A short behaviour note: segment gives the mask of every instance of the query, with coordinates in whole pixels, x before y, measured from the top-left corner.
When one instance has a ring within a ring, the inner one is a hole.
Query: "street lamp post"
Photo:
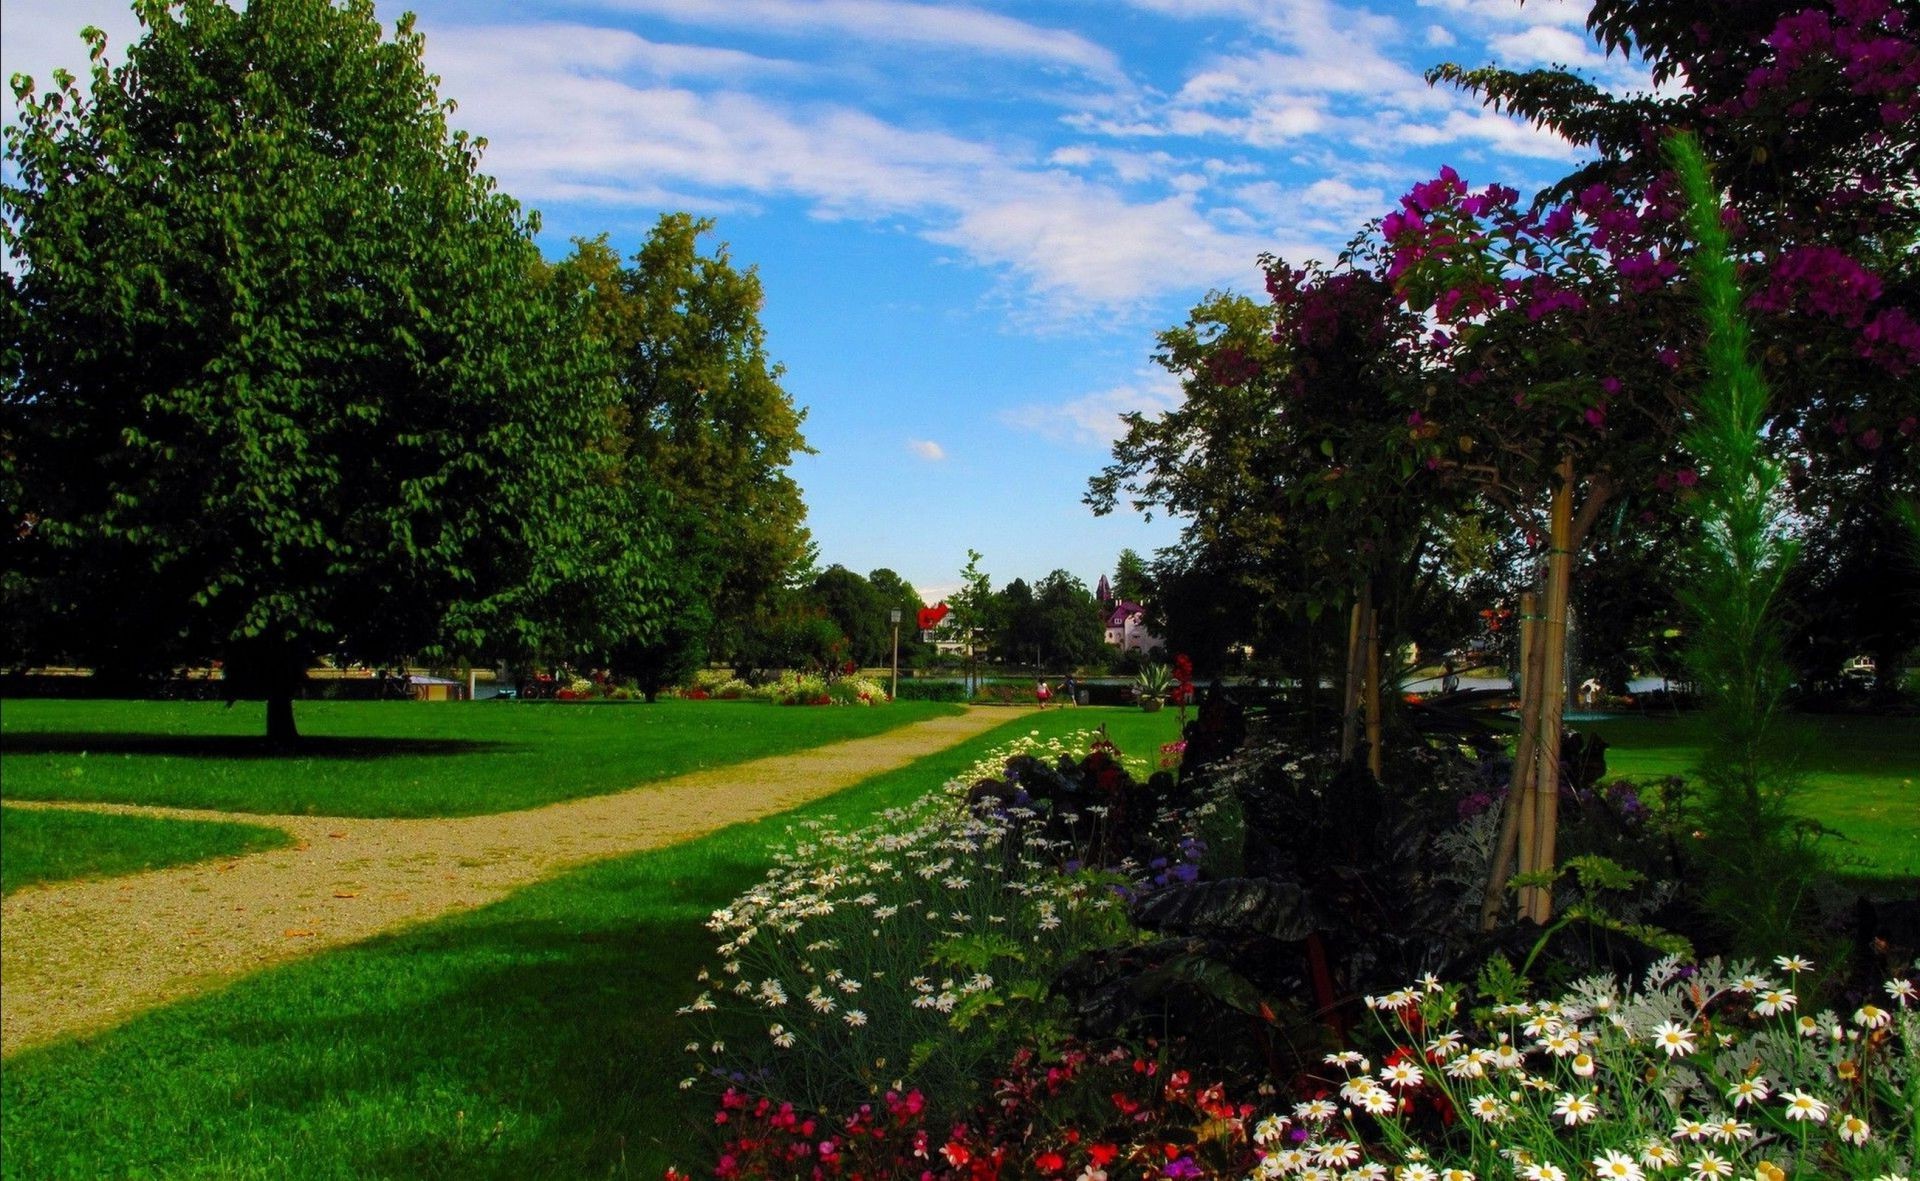
[[[898,652],[899,630],[902,617],[902,610],[894,609],[889,612],[892,628],[892,683],[890,693],[890,699],[897,699],[898,677]]]

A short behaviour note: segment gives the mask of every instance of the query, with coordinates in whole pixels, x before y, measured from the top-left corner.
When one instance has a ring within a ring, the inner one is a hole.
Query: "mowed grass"
[[[175,820],[59,810],[0,807],[0,895],[40,883],[74,878],[112,876],[283,847],[293,842],[290,835],[276,828],[236,823]]]
[[[1791,807],[1837,832],[1844,838],[1833,845],[1845,872],[1868,878],[1920,878],[1920,718],[1801,715],[1785,718],[1779,739],[1798,775],[1800,787]],[[1594,731],[1607,741],[1608,773],[1638,780],[1691,775],[1702,759],[1707,737],[1707,720],[1698,714],[1579,723],[1578,729]]]
[[[762,703],[665,700],[655,704],[588,705],[500,702],[303,702],[295,706],[302,744],[290,754],[266,746],[262,706],[195,702],[10,700],[0,706],[0,754],[6,765],[0,795],[14,800],[67,800],[183,806],[236,812],[381,817],[463,816],[507,811],[615,791],[688,772],[866,736],[958,710],[952,705],[900,701],[883,707],[784,708]]]
[[[157,1010],[106,1034],[17,1054],[0,1073],[0,1175],[9,1178],[659,1178],[667,1164],[699,1165],[712,1113],[676,1086],[686,1072],[688,1026],[673,1013],[697,993],[695,973],[712,958],[707,915],[766,874],[770,847],[795,819],[829,815],[850,826],[934,789],[993,747],[1031,729],[1050,736],[1105,722],[1124,752],[1149,757],[1177,735],[1173,711],[1082,709],[1010,712],[1005,727],[790,814],[732,827],[685,845],[595,865],[525,890],[494,906],[260,974],[211,996]]]

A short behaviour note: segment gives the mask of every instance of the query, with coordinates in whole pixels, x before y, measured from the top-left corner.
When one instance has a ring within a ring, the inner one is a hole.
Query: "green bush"
[[[895,700],[963,703],[968,699],[964,684],[956,681],[931,681],[903,680],[898,685]]]

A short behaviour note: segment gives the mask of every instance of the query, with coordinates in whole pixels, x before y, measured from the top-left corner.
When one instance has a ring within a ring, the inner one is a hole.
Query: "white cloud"
[[[1019,281],[1012,302],[1029,312],[1037,294],[1041,322],[1124,308],[1161,293],[1246,279],[1268,238],[1229,227],[1198,200],[1205,172],[1165,154],[1089,147],[1086,155],[1022,156],[1024,150],[932,130],[909,129],[840,103],[789,103],[734,90],[670,84],[651,75],[658,47],[641,39],[610,37],[611,45],[584,59],[569,47],[586,34],[535,27],[528,33],[456,26],[428,31],[429,64],[443,76],[443,93],[463,99],[457,121],[491,140],[485,165],[509,191],[531,203],[590,195],[645,206],[658,193],[711,194],[722,201],[798,199],[818,217],[903,220],[910,230]],[[1076,174],[1075,165],[1108,172],[1111,182]],[[1127,186],[1157,185],[1158,193],[1131,197]]]
[[[567,23],[534,23],[528,24],[457,26],[436,32],[430,44],[434,50],[474,60],[488,60],[505,75],[529,58],[546,63],[571,62],[579,73],[619,73],[663,80],[705,78],[737,80],[756,75],[800,75],[809,68],[800,63],[731,49],[653,41],[626,30]]]
[[[1424,34],[1425,43],[1430,47],[1443,48],[1453,46],[1458,42],[1454,34],[1441,25],[1434,24],[1427,27]]]
[[[1591,5],[1589,0],[1528,0],[1524,4],[1514,0],[1416,0],[1419,7],[1446,11],[1483,25],[1526,26],[1555,26],[1574,29],[1583,29]]]
[[[1550,131],[1489,110],[1464,111],[1456,110],[1438,125],[1410,125],[1403,130],[1404,142],[1419,145],[1479,143],[1516,156],[1571,162],[1580,154],[1573,146]]]
[[[881,0],[659,0],[599,0],[605,8],[649,13],[691,25],[806,34],[833,34],[893,44],[912,43],[948,50],[957,49],[1066,67],[1109,78],[1122,76],[1117,57],[1110,51],[1072,32],[1045,28],[975,8]]]
[[[1560,27],[1538,26],[1494,37],[1487,42],[1488,48],[1507,66],[1561,65],[1600,70],[1608,65],[1597,47],[1583,35]]]
[[[1032,403],[1003,411],[1001,418],[1004,424],[1062,444],[1105,450],[1125,432],[1120,415],[1133,410],[1152,416],[1180,406],[1183,397],[1179,383],[1171,374],[1156,370],[1142,372],[1136,381],[1057,403]]]
[[[929,440],[908,440],[907,447],[909,451],[923,460],[931,462],[937,462],[945,460],[948,456],[945,450],[939,443]]]

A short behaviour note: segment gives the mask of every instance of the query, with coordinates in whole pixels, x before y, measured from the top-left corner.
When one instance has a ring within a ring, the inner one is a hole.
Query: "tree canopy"
[[[552,268],[555,284],[581,306],[587,324],[613,356],[621,404],[619,423],[626,460],[679,504],[698,506],[706,544],[680,562],[684,584],[711,607],[719,648],[731,647],[754,618],[771,608],[776,590],[802,574],[813,556],[800,489],[786,470],[795,456],[812,453],[800,431],[805,416],[779,384],[782,368],[768,359],[759,316],[764,296],[755,270],[734,268],[725,245],[705,254],[699,247],[714,222],[682,213],[665,214],[625,264],[604,237],[576,240],[573,253]]]
[[[535,649],[645,634],[655,626],[656,531],[645,486],[623,479],[613,437],[619,403],[602,354],[572,316],[537,285],[531,221],[478,170],[482,143],[450,128],[409,17],[384,36],[369,0],[256,0],[240,11],[214,0],[140,1],[143,36],[110,68],[103,34],[86,30],[94,63],[86,86],[62,73],[46,91],[16,78],[21,113],[4,146],[17,180],[4,188],[5,298],[4,450],[10,609],[31,613],[41,650],[135,672],[223,656],[234,688],[267,696],[271,734],[291,737],[290,687],[314,653],[336,651],[377,660],[412,652]]]

